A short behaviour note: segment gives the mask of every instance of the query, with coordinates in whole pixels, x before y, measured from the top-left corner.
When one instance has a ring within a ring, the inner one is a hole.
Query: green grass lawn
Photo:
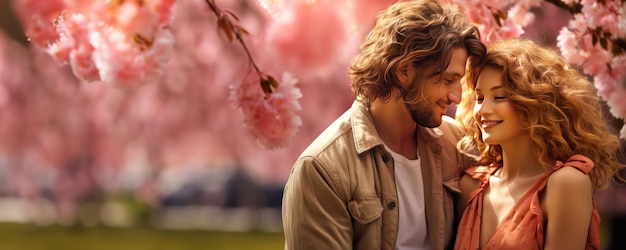
[[[52,226],[41,226],[18,224],[0,223],[0,249],[5,250],[176,250],[199,249],[222,250],[270,250],[283,249],[284,238],[282,233],[242,233],[205,231],[161,230],[149,228],[72,227]]]
[[[38,226],[26,224],[20,224],[0,223],[0,250],[7,250],[193,250],[197,249],[218,250],[274,250],[283,249],[284,238],[282,233],[273,233],[251,232],[247,233],[192,230],[162,230],[144,227],[122,228],[96,227],[73,227],[51,226]],[[602,243],[606,244],[606,225],[602,224],[601,231]]]

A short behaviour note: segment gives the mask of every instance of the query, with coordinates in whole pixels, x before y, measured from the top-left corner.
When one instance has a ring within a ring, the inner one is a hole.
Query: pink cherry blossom
[[[523,27],[524,27],[534,22],[534,13],[530,9],[541,6],[544,0],[526,0],[524,1],[517,1],[517,3],[508,10],[508,18],[513,19],[513,22],[518,24]]]
[[[612,59],[610,63],[608,64],[610,68],[594,76],[594,86],[598,89],[598,93],[607,103],[610,108],[610,113],[616,117],[622,118],[626,117],[626,93],[626,56],[621,55]],[[626,125],[621,131],[621,137],[626,138]]]
[[[52,0],[48,1],[30,0],[22,0],[18,1],[13,1],[13,7],[24,28],[26,34],[32,42],[41,46],[45,46],[49,42],[57,39],[58,35],[54,27],[53,23],[65,8],[63,0]]]
[[[171,32],[166,29],[172,17],[171,11],[175,0],[154,0],[146,1],[134,0],[117,2],[113,1],[80,1],[76,0],[50,1],[46,4],[36,4],[31,0],[14,0],[18,14],[23,21],[27,34],[32,41],[45,49],[61,63],[69,63],[76,76],[85,81],[102,81],[126,84],[152,81],[159,76],[164,64],[169,60],[174,42]],[[37,7],[34,12],[28,9],[32,7]]]
[[[98,67],[100,76],[102,81],[124,84],[131,84],[137,82],[152,82],[163,74],[163,65],[168,61],[172,54],[172,48],[174,41],[173,36],[169,30],[163,29],[158,32],[152,45],[146,48],[135,46],[132,41],[132,37],[128,37],[123,31],[116,29],[104,29],[100,31],[91,33],[90,41],[93,45],[95,49],[92,59]]]
[[[585,51],[581,49],[578,45],[576,34],[572,32],[567,28],[563,27],[559,33],[557,40],[557,44],[562,54],[566,60],[572,63],[580,65],[587,59],[588,55]]]
[[[600,48],[599,44],[598,44],[592,48],[588,49],[587,50],[590,55],[585,61],[582,65],[585,72],[590,75],[599,75],[604,73],[609,70],[608,66],[613,57],[611,53],[607,51]],[[591,41],[587,41],[588,44],[591,44]],[[591,40],[589,38],[585,40]],[[591,47],[591,45],[588,46]]]
[[[489,44],[497,40],[515,37],[518,37],[524,33],[523,27],[533,20],[533,15],[523,11],[535,5],[535,1],[520,1],[514,6],[511,1],[495,0],[484,1],[478,0],[454,0],[451,2],[458,4],[472,22],[476,23],[481,33],[482,38],[485,43]],[[507,18],[501,18],[500,15],[508,12]],[[495,19],[498,15],[498,20]]]
[[[52,55],[58,56],[57,60],[62,63],[69,63],[75,75],[79,78],[88,81],[96,81],[100,80],[98,69],[91,58],[94,51],[94,47],[89,41],[89,37],[92,26],[87,17],[81,14],[73,14],[67,13],[59,18],[58,24],[58,28],[60,36],[57,47],[53,46]]]
[[[604,1],[586,0],[581,0],[582,8],[582,13],[585,17],[589,28],[594,29],[598,27],[603,27],[606,31],[611,32],[615,31],[618,22],[612,21],[617,19],[616,16],[619,11],[621,4],[621,0],[608,0]]]
[[[574,32],[579,33],[583,33],[588,31],[589,27],[586,20],[585,19],[584,15],[580,14],[575,14],[573,19],[571,20],[570,21],[568,27],[572,29]]]
[[[284,73],[282,81],[272,94],[266,96],[259,85],[260,78],[257,73],[251,70],[250,74],[240,84],[232,84],[230,98],[235,106],[241,108],[245,117],[245,124],[249,131],[257,140],[262,145],[270,149],[275,149],[283,147],[288,144],[290,139],[295,135],[302,124],[300,117],[295,113],[301,109],[298,100],[302,96],[299,89],[295,85],[298,81],[289,73]]]

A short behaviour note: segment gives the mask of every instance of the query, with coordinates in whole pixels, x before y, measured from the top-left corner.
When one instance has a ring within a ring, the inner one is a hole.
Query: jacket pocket
[[[359,224],[367,224],[381,217],[383,209],[380,199],[376,196],[361,196],[349,201],[348,208],[351,215]]]

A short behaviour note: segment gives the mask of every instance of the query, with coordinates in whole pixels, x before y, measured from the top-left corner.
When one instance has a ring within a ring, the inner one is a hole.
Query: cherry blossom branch
[[[257,65],[252,56],[251,53],[243,39],[242,34],[246,35],[250,33],[246,29],[235,23],[229,18],[233,17],[237,22],[239,19],[235,14],[227,10],[220,9],[216,4],[214,0],[204,0],[218,19],[218,28],[224,32],[230,43],[235,39],[240,43],[247,55],[249,61],[260,78],[260,84],[266,98],[273,92],[272,88],[278,88],[278,81],[273,77],[262,72]]]
[[[254,60],[250,51],[242,36],[250,33],[238,24],[239,18],[232,12],[220,9],[213,0],[205,0],[211,10],[217,17],[218,29],[224,32],[229,42],[236,40],[243,48],[255,72],[249,71],[249,75],[241,82],[231,85],[230,99],[234,105],[242,109],[244,116],[244,122],[249,131],[257,140],[260,144],[269,149],[276,149],[286,146],[295,135],[302,124],[301,118],[295,113],[301,109],[298,99],[302,97],[300,90],[295,85],[298,81],[288,72],[284,72],[281,84],[272,76],[262,72]],[[256,74],[259,78],[259,82],[255,79]],[[261,89],[257,88],[260,83]]]
[[[617,56],[622,55],[626,52],[626,40],[623,38],[611,38],[612,34],[603,30],[602,28],[598,27],[594,29],[588,29],[588,31],[592,36],[594,45],[598,43],[601,45],[604,50],[611,52],[613,56]],[[571,15],[582,14],[583,12],[583,5],[579,2],[573,2],[569,4],[565,3],[561,0],[544,0],[547,2],[551,3],[560,8],[568,11]]]
[[[598,0],[597,2],[567,1],[565,5],[549,0],[545,0],[569,11],[573,17],[568,26],[562,28],[557,38],[557,44],[566,60],[571,63],[579,65],[585,73],[593,77],[593,82],[599,94],[607,103],[613,116],[622,119],[626,117],[626,101],[622,98],[626,93],[626,39],[624,35],[622,21],[624,17],[623,9],[626,3],[624,0],[618,1]],[[626,125],[620,131],[621,138],[626,138]]]
[[[568,11],[572,14],[581,13],[582,11],[582,4],[578,2],[576,2],[570,5],[565,3],[561,0],[544,0],[547,2],[551,3],[560,8]]]

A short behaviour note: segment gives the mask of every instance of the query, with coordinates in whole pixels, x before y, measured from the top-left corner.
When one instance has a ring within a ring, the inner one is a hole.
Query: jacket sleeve
[[[336,173],[331,172],[318,161],[312,157],[301,157],[295,164],[285,187],[282,206],[282,215],[285,240],[285,249],[352,249],[352,223],[345,196],[339,187]]]

